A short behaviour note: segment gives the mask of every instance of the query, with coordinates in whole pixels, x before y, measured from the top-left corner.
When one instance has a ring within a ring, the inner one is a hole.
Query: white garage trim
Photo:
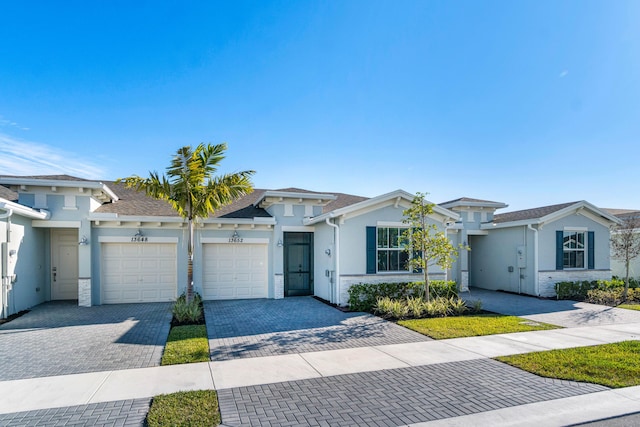
[[[203,298],[206,300],[264,298],[268,297],[268,244],[242,243],[238,244],[220,243],[208,243],[202,245],[203,251]]]
[[[121,243],[107,242],[101,244],[101,304],[123,303],[175,301],[177,294],[177,245],[173,243]]]
[[[132,243],[132,236],[99,236],[97,240],[101,243]],[[149,237],[145,236],[147,240],[140,244],[159,243],[178,243],[178,237]]]
[[[203,237],[201,239],[201,243],[206,244],[212,243],[221,244],[232,244],[238,242],[230,241],[233,238]],[[242,244],[269,244],[269,239],[267,238],[242,238]]]

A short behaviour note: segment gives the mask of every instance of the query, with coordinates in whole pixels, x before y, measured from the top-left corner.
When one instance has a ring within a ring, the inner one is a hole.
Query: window
[[[376,253],[377,259],[377,272],[394,271],[407,271],[406,264],[409,258],[408,254],[404,249],[401,239],[405,228],[393,227],[377,227],[377,249]]]
[[[563,268],[585,268],[585,232],[581,232],[565,231],[563,234]]]

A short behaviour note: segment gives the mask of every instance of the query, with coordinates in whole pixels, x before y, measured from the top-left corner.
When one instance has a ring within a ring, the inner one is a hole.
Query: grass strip
[[[487,335],[518,332],[555,329],[560,328],[556,326],[532,321],[514,316],[509,316],[497,314],[481,314],[475,315],[435,318],[415,319],[398,321],[398,324],[435,339],[443,339]]]
[[[168,365],[209,361],[209,344],[205,325],[188,325],[184,326],[177,326],[172,328],[169,334],[162,358],[161,365]]]
[[[616,307],[616,308],[620,308],[634,310],[640,311],[640,304],[621,304]]]
[[[615,388],[634,386],[640,385],[640,341],[625,341],[618,343],[530,353],[510,356],[496,357],[497,360],[540,376],[575,381],[593,383]]]
[[[148,427],[174,426],[216,426],[220,424],[221,420],[218,404],[217,395],[214,390],[202,390],[198,391],[179,392],[170,394],[156,396],[153,398],[151,406],[147,416]]]

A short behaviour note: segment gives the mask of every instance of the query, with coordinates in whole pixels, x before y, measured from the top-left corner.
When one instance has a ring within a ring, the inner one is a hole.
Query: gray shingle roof
[[[622,209],[606,208],[602,210],[604,210],[610,214],[615,216],[621,219],[638,218],[640,217],[640,210],[630,209]]]
[[[104,204],[97,209],[96,213],[116,213],[121,215],[134,216],[178,216],[174,209],[165,201],[153,199],[142,192],[127,188],[122,184],[117,184],[113,182],[104,182],[108,187],[117,194],[120,199],[116,202]],[[237,218],[272,217],[265,209],[253,205],[267,189],[254,189],[254,191],[231,204],[223,207],[214,214],[211,218]],[[342,193],[322,193],[296,188],[274,190],[290,192],[314,194],[334,194],[337,198],[324,207],[323,211],[327,212],[366,200],[368,198]]]
[[[25,176],[5,175],[1,175],[0,178],[11,178],[34,179],[49,180],[70,181],[76,181],[97,182],[101,182],[103,181],[90,180],[82,178],[72,176],[64,174],[59,175],[39,175]]]
[[[14,202],[18,200],[18,193],[15,192],[4,186],[0,185],[0,198],[6,199],[6,200]]]
[[[566,203],[541,207],[530,209],[516,211],[495,215],[493,221],[495,223],[500,223],[518,221],[541,218],[545,216],[565,208],[580,202],[569,202],[571,203]]]

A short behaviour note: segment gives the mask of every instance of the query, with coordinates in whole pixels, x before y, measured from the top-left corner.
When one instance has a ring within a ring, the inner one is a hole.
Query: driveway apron
[[[482,301],[482,309],[492,312],[522,317],[534,321],[547,323],[565,327],[595,326],[628,323],[640,323],[640,311],[615,308],[606,306],[566,300],[543,299],[529,296],[519,295],[502,292],[471,288],[470,292],[461,293],[460,296],[466,301],[471,303],[478,300]]]
[[[422,335],[366,313],[346,313],[310,297],[292,297],[278,300],[267,299],[224,301],[206,301],[204,305],[212,359],[214,361],[297,353],[426,341],[431,339]]]
[[[0,327],[0,381],[91,372],[159,366],[163,349],[170,327],[171,315],[169,303],[154,303],[107,305],[92,307],[78,307],[76,302],[48,302],[35,307],[28,313]]]

